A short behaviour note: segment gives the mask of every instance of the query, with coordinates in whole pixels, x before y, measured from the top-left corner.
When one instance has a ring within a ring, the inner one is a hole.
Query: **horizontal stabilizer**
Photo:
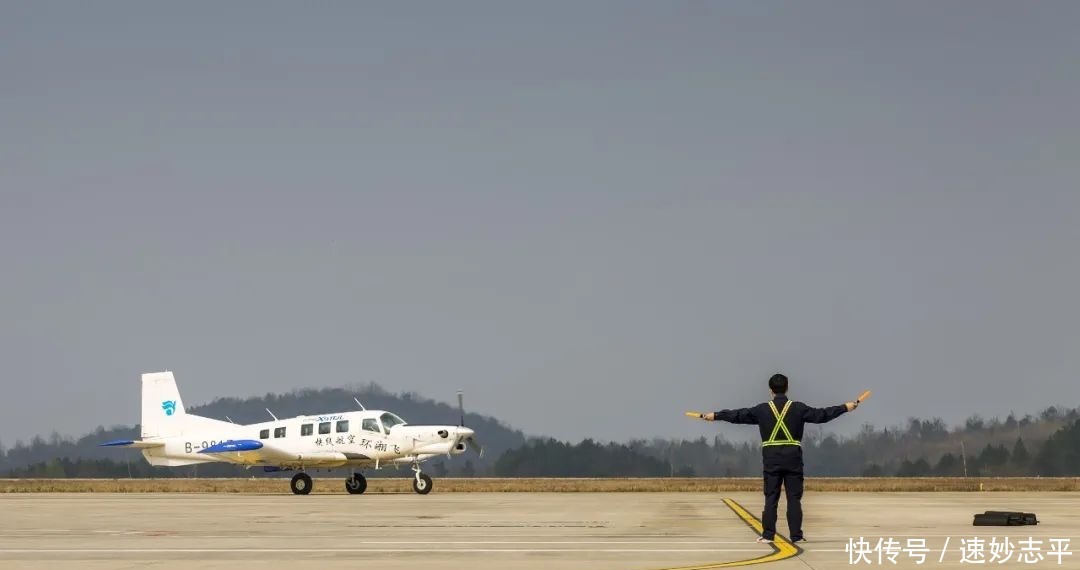
[[[115,440],[107,442],[98,445],[98,447],[129,447],[135,449],[149,449],[162,447],[166,444],[163,442],[155,442],[139,440]]]

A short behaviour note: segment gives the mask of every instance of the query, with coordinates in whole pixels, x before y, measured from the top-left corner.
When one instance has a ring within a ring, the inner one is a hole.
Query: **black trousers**
[[[787,520],[791,541],[803,538],[802,523],[803,516],[801,502],[803,491],[803,467],[800,453],[797,458],[784,454],[780,457],[766,458],[763,471],[765,503],[762,519],[763,528],[762,537],[772,540],[776,533],[778,505],[782,486],[786,493],[787,511]]]

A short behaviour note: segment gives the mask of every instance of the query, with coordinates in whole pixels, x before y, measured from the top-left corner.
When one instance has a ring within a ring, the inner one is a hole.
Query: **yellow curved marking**
[[[666,570],[708,570],[746,566],[778,561],[794,557],[802,553],[802,549],[791,543],[787,538],[777,534],[772,544],[773,552],[763,556],[751,559],[745,560],[672,568]],[[759,535],[763,530],[762,523],[733,499],[724,499],[724,503],[752,529]]]

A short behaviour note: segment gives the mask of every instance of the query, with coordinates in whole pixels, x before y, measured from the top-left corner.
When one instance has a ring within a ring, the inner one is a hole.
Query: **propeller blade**
[[[483,451],[484,451],[483,447],[473,436],[469,436],[466,441],[468,441],[471,447],[475,448],[477,452],[479,457],[483,457]]]
[[[459,426],[464,427],[465,426],[464,419],[464,415],[465,415],[464,411],[463,402],[463,392],[459,390],[457,393],[458,402],[459,406],[460,417],[460,421]]]

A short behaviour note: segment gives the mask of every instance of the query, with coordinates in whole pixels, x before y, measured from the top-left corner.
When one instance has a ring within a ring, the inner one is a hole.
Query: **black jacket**
[[[792,401],[791,407],[785,417],[785,424],[795,440],[802,441],[805,423],[826,423],[845,413],[847,409],[844,404],[822,408],[814,408],[797,401]],[[776,424],[776,419],[767,402],[748,408],[715,411],[715,420],[739,424],[756,424],[759,428],[762,441],[766,441],[770,436]],[[782,412],[784,406],[788,400],[787,396],[779,395],[774,398],[773,402],[778,412]],[[768,454],[772,450],[778,451],[787,448],[799,448],[795,446],[782,446],[780,447],[763,447],[763,453]]]

